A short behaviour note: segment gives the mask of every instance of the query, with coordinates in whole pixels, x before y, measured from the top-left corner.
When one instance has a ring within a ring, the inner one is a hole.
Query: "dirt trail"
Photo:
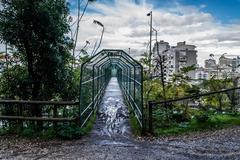
[[[0,159],[72,159],[95,160],[140,160],[171,159],[197,160],[200,159],[232,159],[240,160],[240,126],[236,127],[214,131],[210,131],[202,133],[196,133],[188,135],[175,137],[168,137],[155,139],[153,142],[145,139],[136,139],[127,141],[118,139],[111,140],[107,139],[104,140],[97,136],[93,139],[93,135],[85,137],[79,140],[67,141],[48,141],[32,140],[9,136],[0,137]]]

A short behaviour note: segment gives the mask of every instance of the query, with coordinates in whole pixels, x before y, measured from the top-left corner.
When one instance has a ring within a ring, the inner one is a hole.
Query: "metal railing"
[[[124,97],[126,101],[131,107],[139,123],[142,128],[144,127],[143,102],[143,85],[142,81],[143,73],[143,69],[141,64],[135,60],[125,52],[121,50],[112,50],[104,49],[84,63],[82,64],[81,68],[80,105],[80,119],[81,125],[85,124],[97,108],[100,103],[106,87],[109,81],[112,76],[117,76],[120,86],[123,92]],[[113,75],[113,70],[116,70],[116,75]]]
[[[169,112],[171,109],[173,113],[174,108],[176,108],[176,106],[181,106],[187,108],[197,109],[202,110],[211,110],[212,112],[216,111],[217,112],[240,112],[240,87],[236,87],[236,88],[225,89],[223,90],[205,93],[194,94],[194,95],[183,97],[173,99],[169,99],[165,101],[153,102],[155,101],[149,101],[147,105],[148,111],[148,132],[153,133],[153,129],[158,126],[156,119],[158,118],[156,112],[162,109],[161,113],[165,112]],[[213,100],[213,102],[210,101]],[[164,114],[161,115],[164,116]]]

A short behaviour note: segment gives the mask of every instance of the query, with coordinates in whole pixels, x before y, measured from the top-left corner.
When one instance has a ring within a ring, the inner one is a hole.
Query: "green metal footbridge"
[[[111,77],[113,76],[117,77],[120,87],[124,96],[125,102],[129,106],[130,106],[136,117],[140,126],[142,129],[144,125],[143,104],[143,68],[141,64],[126,53],[122,50],[116,50],[104,49],[81,65],[81,69],[80,92],[80,102],[79,109],[80,123],[81,127],[84,126],[89,119],[97,109],[99,105],[104,94],[105,89]]]
[[[141,128],[144,126],[143,103],[143,66],[122,50],[116,50],[104,49],[81,65],[81,73],[79,97],[79,101],[39,101],[17,100],[0,100],[0,126],[9,126],[13,122],[22,127],[30,125],[30,121],[36,122],[43,121],[45,126],[57,126],[58,123],[67,124],[73,123],[79,126],[84,127],[90,118],[98,108],[110,79],[112,76],[117,77],[119,85],[123,94],[125,102],[132,110]],[[30,111],[35,107],[41,108],[39,115],[32,115]]]

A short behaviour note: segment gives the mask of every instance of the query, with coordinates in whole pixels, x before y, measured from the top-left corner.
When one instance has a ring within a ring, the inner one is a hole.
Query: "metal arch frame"
[[[81,74],[80,85],[80,96],[79,113],[79,122],[81,127],[83,127],[87,121],[93,113],[94,109],[96,109],[96,105],[100,103],[99,102],[101,98],[101,96],[99,96],[102,92],[106,86],[106,84],[104,85],[103,86],[100,91],[99,90],[96,97],[95,95],[94,86],[94,80],[97,79],[97,80],[102,77],[102,76],[95,77],[94,75],[95,69],[95,65],[102,61],[103,60],[109,56],[105,56],[99,60],[98,61],[97,63],[93,64],[92,69],[92,78],[90,80],[83,82],[82,81],[82,76]],[[92,93],[91,97],[92,101],[88,106],[83,109],[85,110],[81,110],[82,94],[81,95],[82,84],[89,83],[87,82],[92,82]],[[83,73],[83,66],[89,62],[92,58],[82,64],[81,69],[81,73]],[[88,110],[92,110],[88,113],[90,114],[84,119],[82,118],[85,113],[87,113]],[[94,103],[94,102],[97,96],[98,103]],[[106,80],[106,76],[105,77],[105,82]],[[93,57],[93,58],[97,56],[97,55]],[[107,74],[102,75],[104,76],[105,75]],[[101,52],[98,54],[99,55]],[[89,107],[92,106],[91,108]]]
[[[131,87],[127,89],[128,91],[127,93],[126,89],[127,88],[125,88],[121,85],[120,85],[124,94],[125,94],[125,97],[129,100],[127,101],[132,101],[129,104],[134,112],[138,121],[141,126],[142,127],[143,127],[142,124],[141,120],[139,116],[141,116],[142,118],[143,114],[136,103],[135,102],[136,97],[135,99],[136,90],[135,86],[136,84],[134,83],[140,83],[134,79],[130,76],[125,74],[125,76],[129,79],[127,80],[131,80],[130,81],[129,85],[130,84],[132,80],[134,82],[133,85],[133,98],[131,94],[130,95],[131,89]],[[123,67],[121,63],[116,63],[116,65]],[[135,74],[136,70],[135,72],[135,66],[134,69],[134,76],[135,78]],[[129,94],[129,96],[126,95]],[[131,75],[131,72],[130,73]]]
[[[138,84],[140,84],[141,86],[142,88],[142,85],[141,85],[142,83],[139,83],[138,81],[135,80],[136,74],[136,69],[135,65],[134,65],[131,63],[129,61],[129,59],[126,59],[125,57],[123,58],[129,62],[129,65],[130,63],[133,67],[134,68],[133,72],[134,70],[134,79],[132,79],[132,77],[128,75],[125,75],[130,79],[128,80],[133,80],[134,82],[134,95],[133,95],[134,97],[131,96],[130,92],[131,86],[127,86],[130,88],[128,88],[128,92],[129,96],[126,95],[127,93],[125,92],[124,91],[125,95],[128,99],[129,102],[131,99],[132,103],[129,103],[135,113],[136,117],[139,122],[139,123],[141,126],[142,127],[143,127],[143,123],[142,125],[141,121],[144,122],[143,111],[143,105],[140,112],[138,105],[135,102],[135,91],[136,93],[135,83],[138,82]],[[137,115],[139,114],[136,113],[136,109],[135,111],[136,107],[138,109],[138,113],[140,113],[141,118],[142,117],[140,121],[139,117]],[[141,88],[141,92],[143,91]],[[122,58],[118,59],[121,60],[121,59]],[[132,74],[131,71],[130,74]],[[143,102],[142,99],[141,101]],[[122,55],[121,57],[123,57]],[[130,66],[129,68],[131,68]],[[141,67],[140,68],[141,70]]]
[[[99,63],[100,61],[106,58],[106,57],[109,56],[109,54],[106,56],[102,58],[101,58],[101,60],[98,61],[97,63],[95,63],[93,68],[95,67],[96,64]],[[120,60],[123,57],[123,54],[121,53],[121,56],[118,55],[116,55],[116,57],[120,57]],[[126,59],[126,57],[123,58],[128,61],[130,64],[132,64],[129,59]],[[134,67],[134,72],[135,72],[135,65],[132,65]],[[128,75],[128,77],[131,79],[131,77]],[[125,64],[126,65],[128,63],[124,62]],[[134,77],[135,77],[135,73],[134,73]],[[93,82],[95,78],[93,78]],[[134,94],[135,94],[135,91],[134,91]],[[118,60],[119,63],[119,60]],[[131,68],[131,67],[128,67]],[[134,85],[135,85],[135,82]],[[94,93],[93,96],[94,96]],[[93,83],[94,84],[94,82]],[[114,58],[115,59],[115,58]],[[119,58],[118,59],[119,59]],[[123,61],[122,62],[123,62]],[[134,79],[135,80],[135,79]],[[129,87],[130,88],[130,87]],[[130,90],[129,90],[130,91]],[[130,92],[129,92],[130,93]]]
[[[111,69],[113,64],[117,66],[118,81],[122,90],[124,94],[125,99],[132,108],[139,123],[142,128],[145,128],[143,100],[143,68],[141,64],[126,53],[122,50],[113,49],[104,49],[89,59],[81,65],[80,91],[79,95],[80,99],[79,108],[79,122],[82,128],[83,127],[99,104],[102,97],[105,89],[111,76]],[[88,106],[81,106],[85,103],[82,97],[85,93],[82,93],[82,89],[86,86],[87,83],[91,83],[91,90],[93,91],[88,93],[92,96],[88,98],[93,102],[87,101]],[[88,79],[83,82],[84,74],[88,74],[87,75],[89,79]],[[84,72],[84,68],[88,68],[91,73],[91,76],[88,72]],[[138,79],[136,79],[136,72],[138,69]],[[136,91],[136,85],[141,88]],[[88,113],[87,118],[82,115]],[[136,94],[138,94],[138,99],[136,99]],[[121,82],[120,79],[120,74],[121,76]],[[88,112],[86,111],[92,109]],[[136,102],[134,101],[139,100]]]
[[[130,67],[127,68],[130,69],[126,72],[128,72],[128,76],[127,74],[126,76],[128,77],[129,85],[130,86],[127,86],[128,93],[126,91],[125,93],[126,98],[127,97],[127,100],[130,101],[130,100],[134,102],[135,98],[135,96],[134,96],[135,92],[135,82],[137,81],[130,76],[129,75],[133,73],[131,73],[133,67],[134,74],[134,78],[135,76],[135,71],[136,69],[134,64],[132,64],[130,60],[125,57],[122,56],[122,53],[121,56],[115,56],[117,57],[121,57],[119,58],[118,58],[118,62],[120,61],[124,64]],[[132,97],[131,94],[131,81],[134,81],[134,94],[133,94],[134,97]],[[127,63],[120,58],[124,58],[127,62],[129,63]],[[126,96],[126,93],[127,94],[129,94],[129,96]],[[132,67],[131,67],[127,64],[130,64]],[[132,108],[135,108],[132,106],[131,104]],[[125,91],[125,87],[124,90]]]

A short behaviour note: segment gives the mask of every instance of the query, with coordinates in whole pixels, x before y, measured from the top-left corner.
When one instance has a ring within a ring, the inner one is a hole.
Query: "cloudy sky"
[[[185,41],[189,44],[193,44],[197,46],[198,54],[198,62],[203,65],[203,59],[208,58],[210,53],[218,54],[222,54],[226,52],[230,55],[240,55],[240,14],[239,10],[240,6],[240,0],[97,0],[97,1],[89,5],[87,11],[80,24],[79,39],[77,46],[80,50],[85,44],[87,39],[91,44],[88,49],[90,53],[96,41],[100,39],[102,28],[93,23],[94,18],[95,19],[103,23],[105,27],[105,32],[101,48],[115,48],[127,50],[130,48],[135,57],[141,54],[147,49],[147,44],[149,40],[149,19],[146,15],[149,11],[153,11],[153,25],[158,31],[159,39],[166,41],[173,45],[180,41]],[[74,19],[76,16],[76,0],[69,0],[71,5],[71,14]]]

